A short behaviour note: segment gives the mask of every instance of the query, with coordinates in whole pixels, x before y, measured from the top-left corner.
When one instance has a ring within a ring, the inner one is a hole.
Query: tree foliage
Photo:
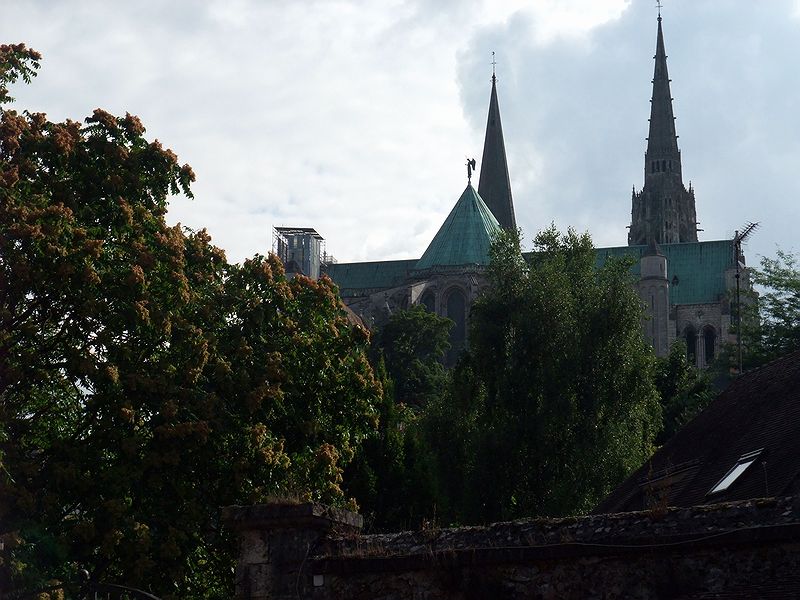
[[[0,44],[0,105],[11,102],[15,99],[10,96],[8,87],[20,78],[26,83],[30,83],[40,65],[41,55],[35,50],[28,48],[23,44]]]
[[[752,277],[754,283],[763,289],[755,303],[758,308],[758,319],[750,321],[751,327],[743,330],[751,362],[761,364],[800,349],[800,259],[791,253],[778,249],[775,258],[762,257],[760,264],[761,268],[753,270]]]
[[[387,374],[393,382],[395,400],[406,405],[418,407],[423,406],[431,399],[440,395],[446,383],[446,371],[442,363],[445,352],[450,348],[449,333],[453,325],[452,321],[428,311],[423,305],[417,305],[407,310],[402,310],[391,315],[387,322],[374,333],[371,343],[372,355],[377,363],[381,358],[385,361]]]
[[[421,419],[429,404],[441,398],[448,384],[448,374],[441,362],[449,346],[449,332],[453,325],[452,321],[427,311],[423,305],[410,308],[396,312],[371,337],[371,353],[374,369],[383,388],[383,397],[379,409],[379,427],[363,444],[347,474],[348,489],[358,500],[371,528],[382,530],[395,530],[416,527],[431,516],[437,501],[432,484],[431,451],[420,434]]]
[[[375,405],[382,394],[367,359],[368,333],[349,323],[330,280],[286,279],[278,259],[257,256],[240,265],[229,264],[205,231],[194,232],[165,223],[168,197],[178,193],[191,197],[192,170],[158,142],[145,140],[143,124],[133,116],[116,117],[98,108],[84,123],[50,123],[44,114],[0,110],[0,540],[0,592],[52,580],[72,580],[79,568],[87,568],[93,578],[149,589],[165,597],[230,597],[233,548],[217,519],[220,505],[260,502],[278,494],[341,504],[342,469],[376,421]],[[1,46],[0,51],[0,100],[8,101],[7,83],[31,76],[39,55],[20,46]]]
[[[716,393],[708,373],[702,371],[688,361],[685,342],[679,341],[672,345],[670,352],[666,357],[658,358],[656,365],[655,384],[661,399],[663,427],[656,440],[659,446],[669,440],[679,429],[693,418],[710,403]]]
[[[800,349],[800,259],[795,255],[778,248],[774,258],[761,257],[760,268],[748,268],[751,282],[755,285],[755,289],[745,288],[741,294],[741,322],[742,364],[744,371],[755,368],[780,357]],[[734,343],[723,346],[712,367],[716,378],[721,381],[730,379],[738,370],[738,348]],[[735,322],[731,332],[736,333]]]
[[[379,419],[377,429],[368,436],[361,445],[354,459],[345,472],[345,490],[358,500],[360,512],[365,516],[367,531],[397,531],[417,528],[430,517],[437,500],[432,482],[430,451],[419,434],[419,424],[422,413],[417,409],[395,400],[393,381],[388,375],[383,362],[379,361],[375,369],[376,374],[383,387],[383,397],[379,405]]]
[[[450,399],[432,411],[428,434],[440,448],[439,486],[450,499],[453,520],[468,522],[496,520],[536,514],[559,515],[588,510],[628,473],[648,457],[660,425],[659,397],[653,384],[654,359],[641,334],[641,303],[631,284],[628,263],[610,260],[599,270],[595,268],[595,255],[589,235],[563,234],[551,228],[535,237],[535,251],[527,262],[522,258],[517,235],[504,234],[492,246],[489,289],[473,306],[470,318],[470,356],[457,367]]]

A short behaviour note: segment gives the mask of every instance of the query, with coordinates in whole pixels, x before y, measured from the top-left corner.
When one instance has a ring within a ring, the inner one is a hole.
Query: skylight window
[[[747,469],[750,465],[754,463],[763,450],[763,448],[755,451],[742,455],[737,462],[726,474],[708,493],[709,495],[726,491]]]

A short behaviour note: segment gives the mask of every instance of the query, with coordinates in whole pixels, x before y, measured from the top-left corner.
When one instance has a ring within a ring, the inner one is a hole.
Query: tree
[[[760,268],[749,268],[750,278],[756,289],[746,289],[742,292],[741,313],[742,366],[745,371],[755,368],[780,357],[800,349],[800,258],[779,248],[775,258],[761,257]],[[727,380],[738,370],[738,350],[736,344],[725,344],[712,367],[716,379]],[[731,332],[736,333],[735,323]]]
[[[751,361],[761,364],[800,349],[800,258],[779,248],[776,253],[776,258],[762,257],[760,269],[753,270],[752,277],[754,283],[763,288],[756,302],[759,313],[759,319],[750,323],[754,326],[744,332]]]
[[[93,578],[147,588],[164,597],[231,597],[233,544],[219,523],[218,506],[259,502],[278,495],[343,504],[342,471],[365,436],[374,428],[380,389],[367,360],[368,332],[350,325],[330,280],[286,279],[278,258],[257,256],[241,265],[229,264],[204,231],[195,232],[165,223],[168,197],[181,192],[191,198],[192,169],[159,143],[146,141],[142,124],[135,116],[116,117],[99,109],[82,125],[76,122],[52,123],[43,114],[0,110],[0,540],[0,591],[75,579],[78,568],[87,568]],[[20,45],[0,47],[0,99],[8,100],[7,84],[18,78],[29,80],[39,55]]]
[[[446,371],[442,363],[445,352],[450,348],[449,333],[454,324],[451,320],[428,311],[424,306],[416,305],[409,309],[396,312],[389,318],[388,322],[374,333],[371,344],[373,360],[377,363],[381,358],[385,361],[387,373],[393,382],[394,395],[397,402],[416,407],[424,406],[430,398],[439,396],[446,382]]]
[[[360,512],[365,516],[367,528],[373,531],[396,531],[417,528],[427,519],[436,503],[431,477],[430,453],[419,433],[420,411],[395,401],[393,380],[387,374],[384,364],[381,360],[375,369],[376,375],[382,384],[383,396],[379,406],[378,428],[368,436],[361,445],[354,459],[345,472],[345,490],[358,500]]]
[[[608,261],[601,269],[595,269],[595,253],[588,235],[561,234],[551,227],[534,238],[535,250],[527,263],[520,252],[518,235],[506,232],[492,246],[488,290],[473,306],[470,318],[470,355],[454,374],[453,409],[438,411],[434,431],[441,437],[456,431],[456,440],[440,439],[438,443],[451,448],[440,471],[451,483],[442,487],[453,497],[451,521],[472,522],[513,518],[525,515],[564,515],[588,510],[651,453],[653,440],[660,427],[659,397],[653,384],[654,356],[641,334],[641,303],[633,288],[628,262]],[[459,492],[453,480],[464,481]]]
[[[379,407],[379,427],[365,441],[347,473],[348,491],[358,499],[363,513],[369,518],[371,527],[382,530],[399,530],[418,526],[430,517],[436,501],[431,479],[430,449],[424,445],[424,439],[420,434],[421,416],[428,404],[441,398],[447,385],[448,375],[441,362],[449,345],[449,332],[454,322],[427,311],[422,305],[393,313],[386,323],[373,333],[370,352],[374,369],[383,389],[383,397]]]
[[[684,341],[678,341],[671,346],[669,355],[656,360],[655,384],[660,396],[663,418],[663,427],[655,442],[661,445],[673,437],[675,433],[709,404],[716,394],[708,374],[687,361],[686,346]]]

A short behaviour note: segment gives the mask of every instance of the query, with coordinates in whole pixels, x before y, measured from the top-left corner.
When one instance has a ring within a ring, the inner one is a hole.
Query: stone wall
[[[781,498],[696,507],[562,519],[531,519],[487,526],[428,530],[377,535],[361,535],[359,515],[311,504],[224,508],[224,519],[240,533],[240,557],[237,572],[237,598],[252,600],[301,598],[362,600],[516,598],[751,598],[769,589],[772,597],[800,597],[800,498]]]

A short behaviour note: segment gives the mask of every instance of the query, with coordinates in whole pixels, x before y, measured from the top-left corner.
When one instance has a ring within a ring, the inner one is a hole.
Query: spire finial
[[[656,6],[658,10],[658,19],[660,22],[661,18],[661,9],[662,7],[661,0],[657,0],[657,2]]]
[[[492,83],[494,84],[496,81],[495,67],[496,65],[495,57],[495,53],[496,52],[492,51]]]
[[[476,161],[474,158],[470,159],[468,158],[466,163],[468,175],[468,185],[471,185],[471,178],[473,170],[476,168]]]

